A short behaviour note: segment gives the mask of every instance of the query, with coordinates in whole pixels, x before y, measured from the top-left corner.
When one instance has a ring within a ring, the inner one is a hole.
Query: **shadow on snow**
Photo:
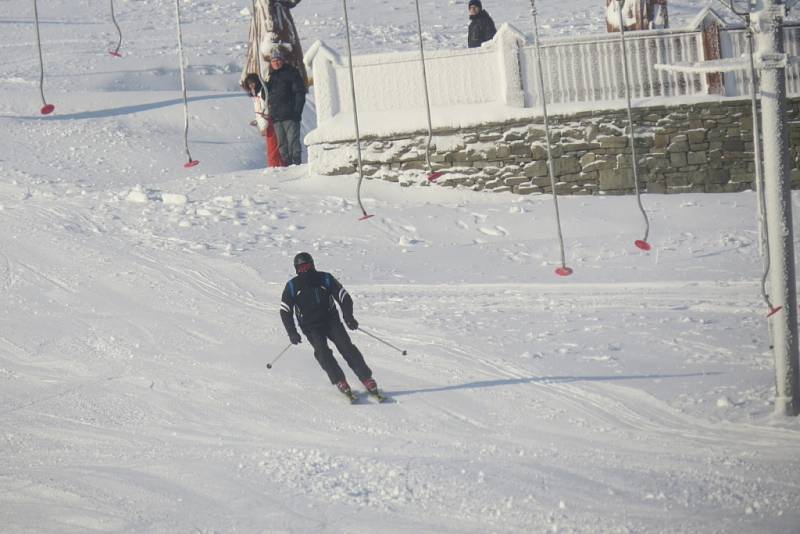
[[[183,98],[176,98],[157,102],[112,108],[61,115],[43,116],[15,116],[6,115],[1,118],[7,119],[19,119],[43,121],[53,121],[76,120],[104,118],[138,113],[183,104]],[[243,93],[231,93],[187,97],[188,102],[195,102],[205,100],[209,100],[227,98],[239,98],[247,96]]]
[[[669,374],[626,375],[616,376],[569,376],[535,377],[477,381],[461,384],[411,390],[386,392],[389,396],[396,397],[415,394],[433,393],[457,390],[478,389],[536,383],[546,385],[579,382],[598,382],[628,380],[646,380],[699,377],[720,375],[722,372],[709,372],[705,373]]]

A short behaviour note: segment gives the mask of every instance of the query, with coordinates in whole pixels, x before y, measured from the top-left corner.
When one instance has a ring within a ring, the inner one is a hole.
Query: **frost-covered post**
[[[708,15],[701,20],[698,28],[702,31],[701,48],[702,56],[706,61],[711,60],[717,60],[722,58],[720,30],[723,23],[710,8],[706,8]],[[708,94],[715,94],[724,95],[725,92],[724,87],[723,77],[721,73],[708,73],[705,77]]]
[[[321,124],[331,119],[341,111],[342,104],[340,95],[338,91],[338,85],[336,68],[343,65],[339,55],[321,41],[316,41],[308,50],[303,59],[304,63],[311,67],[315,86],[316,109],[317,123]]]
[[[786,72],[787,57],[784,51],[783,30],[784,0],[758,0],[751,15],[751,24],[756,40],[756,49],[761,65],[761,94],[766,210],[770,266],[770,293],[774,303],[782,308],[771,317],[776,374],[775,413],[785,415],[798,415],[800,411],[800,387],[798,373],[800,359],[798,352],[797,306],[793,240],[791,197],[786,119]]]
[[[524,35],[506,23],[504,23],[493,40],[496,44],[500,74],[499,79],[501,101],[508,106],[519,107],[524,107],[524,92],[522,86],[520,66],[520,48],[525,42]]]

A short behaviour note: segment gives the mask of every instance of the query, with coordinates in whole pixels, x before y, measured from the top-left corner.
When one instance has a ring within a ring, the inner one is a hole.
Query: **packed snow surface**
[[[158,532],[574,532],[797,533],[800,522],[800,424],[772,416],[774,374],[765,306],[761,299],[755,194],[643,196],[651,225],[649,254],[633,247],[645,226],[633,197],[569,197],[559,199],[570,278],[552,273],[561,264],[551,197],[477,193],[468,190],[364,181],[361,196],[373,218],[359,222],[354,178],[310,176],[307,165],[265,171],[263,142],[249,125],[252,105],[237,87],[250,1],[194,0],[181,3],[190,99],[190,146],[200,166],[184,170],[183,126],[173,4],[148,0],[116,2],[124,37],[121,59],[107,54],[117,37],[105,3],[82,0],[40,1],[46,96],[57,112],[42,118],[32,9],[28,2],[1,0],[0,7],[0,393],[0,528],[4,533]],[[321,372],[306,341],[266,368],[289,343],[278,316],[279,298],[297,251],[312,252],[319,268],[333,273],[351,293],[362,328],[405,351],[407,356],[357,331],[352,334],[391,402],[347,404]],[[415,6],[394,1],[351,0],[354,47],[361,54],[415,47]],[[603,31],[605,1],[536,2],[550,35]],[[421,1],[427,39],[433,47],[461,47],[465,40],[465,1]],[[340,4],[326,0],[304,0],[293,12],[306,47],[319,38],[344,49]],[[529,2],[483,1],[496,21],[527,21]],[[672,22],[695,15],[697,4],[670,1]],[[303,124],[314,128],[313,94]]]

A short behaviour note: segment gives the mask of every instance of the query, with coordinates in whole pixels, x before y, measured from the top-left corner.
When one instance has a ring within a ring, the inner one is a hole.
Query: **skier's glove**
[[[344,321],[346,325],[350,330],[354,330],[358,329],[359,324],[354,317],[350,316],[352,317],[346,317],[345,316]]]
[[[295,345],[301,343],[301,337],[299,333],[295,332],[289,334],[289,338],[291,343]]]

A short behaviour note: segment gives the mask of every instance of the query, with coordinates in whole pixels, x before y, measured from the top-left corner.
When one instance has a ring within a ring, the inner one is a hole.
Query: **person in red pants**
[[[285,166],[280,155],[278,140],[274,128],[272,121],[267,112],[266,93],[257,74],[251,73],[244,79],[244,84],[253,101],[254,110],[256,117],[250,124],[258,128],[261,135],[264,136],[266,144],[267,162],[267,167],[278,167]]]

